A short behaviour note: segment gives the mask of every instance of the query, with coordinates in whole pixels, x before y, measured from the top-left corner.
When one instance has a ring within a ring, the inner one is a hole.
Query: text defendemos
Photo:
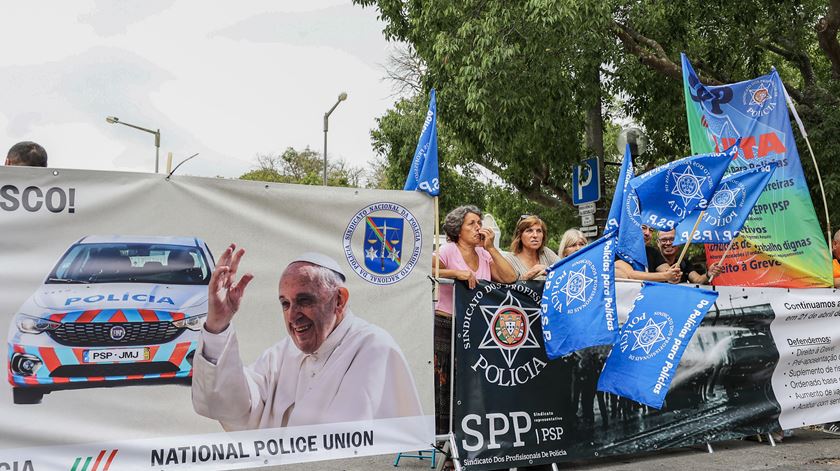
[[[835,296],[816,296],[808,299],[792,301],[788,298],[783,302],[774,305],[776,319],[771,327],[780,357],[773,378],[773,388],[781,409],[779,421],[783,428],[794,428],[802,425],[840,420],[840,364],[838,358],[840,339],[836,326],[840,319],[840,300]]]

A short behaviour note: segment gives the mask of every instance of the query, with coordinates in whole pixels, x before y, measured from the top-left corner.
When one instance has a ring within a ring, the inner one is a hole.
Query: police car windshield
[[[143,283],[193,285],[205,285],[209,283],[210,272],[203,253],[198,247],[183,246],[163,244],[136,244],[103,243],[99,244],[76,244],[61,259],[47,279],[46,284],[89,283]]]

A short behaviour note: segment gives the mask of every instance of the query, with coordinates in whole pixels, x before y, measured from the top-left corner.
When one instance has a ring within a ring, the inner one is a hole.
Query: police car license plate
[[[132,349],[108,349],[84,350],[83,359],[85,363],[119,362],[140,361],[149,359],[149,348],[134,348]]]

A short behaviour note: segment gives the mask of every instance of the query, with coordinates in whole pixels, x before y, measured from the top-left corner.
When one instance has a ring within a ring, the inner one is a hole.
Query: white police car
[[[190,382],[192,373],[192,360],[207,311],[207,286],[215,263],[207,245],[198,238],[158,236],[87,236],[71,246],[58,262],[41,287],[23,304],[14,317],[8,336],[8,378],[13,388],[14,403],[39,403],[44,394],[54,390],[151,382]]]

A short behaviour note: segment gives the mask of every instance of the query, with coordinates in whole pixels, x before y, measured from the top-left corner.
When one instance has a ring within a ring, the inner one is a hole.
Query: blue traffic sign
[[[577,206],[582,204],[599,201],[601,197],[601,193],[598,157],[593,157],[583,161],[580,165],[574,166],[572,180],[573,192],[573,204]]]

